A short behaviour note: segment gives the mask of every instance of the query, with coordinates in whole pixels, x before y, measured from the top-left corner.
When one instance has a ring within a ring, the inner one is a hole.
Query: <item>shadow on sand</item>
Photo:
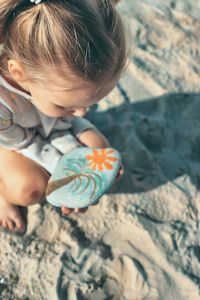
[[[93,107],[90,111],[87,116],[108,138],[112,146],[117,149],[122,153],[123,161],[125,168],[125,173],[120,182],[111,189],[110,193],[135,193],[147,191],[157,187],[165,183],[185,174],[189,176],[192,183],[199,189],[200,185],[200,94],[177,93],[163,95],[159,97],[146,100],[135,103],[128,102],[118,107],[112,108],[103,112],[98,112],[97,107]]]

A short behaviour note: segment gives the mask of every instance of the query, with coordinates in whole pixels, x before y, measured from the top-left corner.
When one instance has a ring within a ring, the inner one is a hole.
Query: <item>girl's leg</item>
[[[35,162],[32,160],[16,152],[2,148],[0,146],[0,225],[11,230],[15,229],[15,228],[23,230],[24,224],[22,217],[17,206],[28,206],[33,204],[42,202],[45,196],[45,192],[47,184],[50,174]]]

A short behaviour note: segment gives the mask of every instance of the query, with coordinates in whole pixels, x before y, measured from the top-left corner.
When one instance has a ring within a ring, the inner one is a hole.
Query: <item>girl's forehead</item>
[[[41,86],[45,86],[52,90],[62,91],[66,91],[85,90],[91,90],[95,88],[95,84],[74,76],[73,79],[71,76],[70,78],[66,76],[60,77],[62,76],[57,75],[51,76],[53,75],[48,76],[47,74],[44,81],[41,81]]]
[[[117,78],[105,78],[97,82],[95,82],[87,81],[86,79],[79,77],[71,72],[66,72],[62,76],[62,74],[45,68],[45,83],[41,82],[41,87],[46,88],[50,91],[55,92],[73,92],[77,93],[82,92],[85,94],[95,95],[99,95],[104,94],[108,92],[113,88],[117,81]]]
[[[110,83],[106,82],[98,83],[94,83],[88,82],[81,80],[77,79],[72,81],[73,80],[67,80],[67,79],[62,81],[60,80],[56,80],[56,79],[52,82],[52,81],[47,79],[44,84],[42,82],[40,87],[45,89],[48,88],[48,91],[57,92],[83,92],[89,94],[98,94],[102,92],[103,90],[107,89],[108,86],[110,86]]]
[[[116,79],[111,77],[109,73],[107,75],[109,76],[105,76],[101,78],[100,77],[98,81],[90,81],[86,79],[83,77],[79,76],[72,71],[66,66],[62,72],[63,68],[58,70],[54,67],[49,66],[45,66],[42,70],[44,70],[42,72],[44,75],[45,81],[49,83],[51,82],[53,86],[54,85],[62,88],[69,87],[74,88],[78,88],[79,86],[83,88],[90,88],[100,86],[104,86],[108,84],[110,82],[112,82]]]

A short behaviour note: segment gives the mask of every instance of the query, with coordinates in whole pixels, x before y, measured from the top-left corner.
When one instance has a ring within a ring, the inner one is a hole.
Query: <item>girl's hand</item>
[[[88,209],[89,208],[85,208],[81,209],[82,208],[71,209],[66,207],[62,207],[61,209],[62,213],[67,214],[74,213],[72,212],[77,213],[85,213]],[[122,164],[121,165],[116,178],[117,181],[120,180],[120,179],[124,173],[124,168]]]
[[[79,142],[81,142],[84,146],[93,147],[110,147],[110,145],[105,138],[101,133],[95,130],[88,130],[84,132],[79,136]],[[66,214],[75,213],[85,213],[88,209],[89,208],[85,208],[81,209],[82,208],[71,209],[66,207],[62,207],[61,209],[62,213]],[[117,175],[116,180],[120,180],[120,179],[124,173],[124,168],[122,164],[121,165]]]
[[[66,207],[62,207],[61,209],[62,213],[67,214],[74,213],[72,212],[77,213],[85,213],[88,209],[89,208],[79,209],[81,208],[71,209]]]
[[[102,134],[96,129],[89,129],[85,131],[84,131],[79,134],[78,141],[84,146],[92,148],[102,148],[111,147],[109,143],[103,134]]]

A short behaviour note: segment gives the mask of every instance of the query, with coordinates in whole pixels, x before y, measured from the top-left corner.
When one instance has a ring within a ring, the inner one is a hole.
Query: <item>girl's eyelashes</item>
[[[57,108],[55,109],[62,110],[60,111],[65,110],[66,113],[69,114],[73,114],[75,110],[76,109],[69,109],[65,107],[59,105],[55,105],[53,106]]]
[[[61,109],[65,109],[65,107],[55,104],[55,107]]]
[[[54,107],[61,109],[67,109],[67,108],[56,104],[52,104],[54,105]],[[70,110],[71,110],[71,109],[70,108]]]

